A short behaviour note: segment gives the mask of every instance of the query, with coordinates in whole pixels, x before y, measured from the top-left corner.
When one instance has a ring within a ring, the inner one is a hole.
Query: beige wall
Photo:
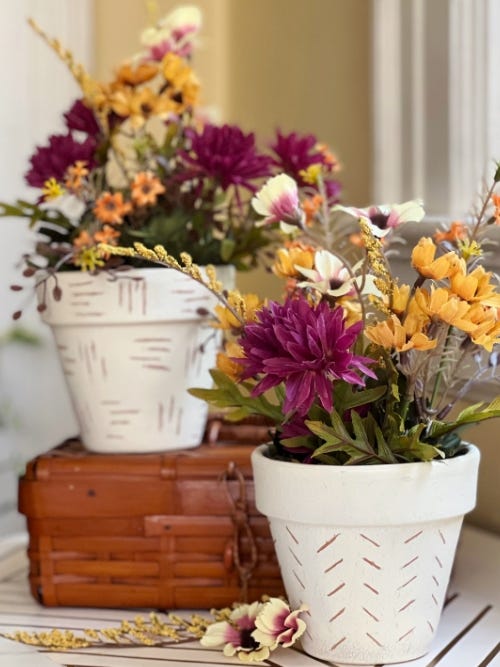
[[[500,429],[500,423],[497,418],[469,428],[463,433],[463,437],[478,446],[481,452],[481,460],[479,472],[479,483],[477,505],[475,510],[468,516],[467,521],[500,534],[500,439],[499,435]],[[460,408],[466,407],[466,402]]]

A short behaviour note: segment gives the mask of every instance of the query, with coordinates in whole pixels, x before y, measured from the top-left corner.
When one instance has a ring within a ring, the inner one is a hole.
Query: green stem
[[[445,356],[447,351],[451,336],[452,327],[450,325],[447,330],[445,341],[443,347],[441,360],[437,374],[435,380],[432,394],[430,403],[431,407],[433,407],[439,392],[444,370],[446,364],[446,360]]]

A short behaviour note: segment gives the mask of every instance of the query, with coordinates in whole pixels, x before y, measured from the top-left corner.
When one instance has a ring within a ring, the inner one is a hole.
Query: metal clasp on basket
[[[233,553],[233,558],[240,580],[241,593],[243,602],[248,602],[248,583],[257,564],[258,557],[256,541],[249,523],[247,498],[245,478],[234,462],[230,460],[226,470],[221,476],[231,509],[231,518],[234,530],[233,537],[234,548]],[[250,554],[246,561],[242,560],[243,546],[242,542],[245,537],[248,541]],[[238,496],[234,497],[231,493],[230,480],[236,480],[238,484]]]

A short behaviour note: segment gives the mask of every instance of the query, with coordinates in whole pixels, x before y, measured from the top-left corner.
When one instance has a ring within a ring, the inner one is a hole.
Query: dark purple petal
[[[70,109],[64,115],[68,129],[74,131],[80,131],[92,137],[97,137],[101,131],[93,111],[83,103],[80,99],[75,101]]]
[[[30,159],[31,169],[26,173],[25,178],[28,184],[34,187],[42,187],[48,179],[54,178],[58,181],[63,181],[67,168],[78,160],[85,161],[90,169],[95,166],[94,154],[96,149],[96,140],[90,136],[83,142],[76,141],[70,134],[66,135],[52,135],[49,139],[49,146],[39,147]]]
[[[324,302],[312,307],[304,298],[287,301],[284,305],[273,301],[259,312],[258,321],[247,324],[239,341],[245,353],[245,357],[239,360],[243,368],[242,379],[255,378],[259,380],[252,395],[258,395],[282,382],[285,386],[284,412],[295,412],[300,416],[306,415],[316,400],[328,412],[333,408],[333,383],[339,379],[352,384],[364,386],[365,378],[357,373],[373,376],[367,366],[374,361],[353,354],[351,348],[362,328],[361,322],[345,329],[342,307],[331,308]]]
[[[194,178],[210,178],[225,191],[231,186],[240,186],[253,192],[257,190],[258,184],[254,182],[270,175],[271,158],[257,152],[254,133],[244,134],[238,126],[225,125],[221,127],[207,124],[200,133],[188,129],[187,136],[191,144],[190,150],[181,152],[181,157],[185,165],[185,171],[180,174],[180,180],[190,180]]]

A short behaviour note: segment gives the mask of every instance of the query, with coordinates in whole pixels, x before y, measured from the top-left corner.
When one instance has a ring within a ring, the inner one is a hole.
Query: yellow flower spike
[[[61,196],[65,193],[65,189],[61,185],[56,179],[52,177],[44,182],[42,193],[45,200],[52,200],[57,198]]]
[[[193,262],[192,258],[190,254],[186,252],[181,252],[180,257],[181,260],[185,267],[188,268],[192,266]]]
[[[364,218],[360,218],[359,223],[361,230],[363,245],[366,251],[369,268],[374,277],[374,283],[378,290],[390,301],[394,291],[395,283],[389,270],[383,247],[381,240],[375,237],[370,228],[368,221]],[[390,312],[386,304],[383,300],[374,295],[370,295],[372,303],[383,312],[389,314]]]
[[[155,252],[149,248],[148,248],[143,244],[138,242],[134,242],[134,247],[138,254],[142,257],[149,260],[155,261],[159,260]]]
[[[121,256],[134,257],[138,254],[134,248],[117,246],[113,246],[108,244],[103,243],[99,243],[96,247],[99,256],[105,256],[112,255]]]
[[[214,291],[219,293],[222,291],[223,287],[222,283],[219,281],[217,279],[215,268],[213,265],[207,265],[205,270],[207,275],[209,288]]]
[[[161,245],[155,245],[153,249],[159,260],[163,262],[167,262],[168,258],[168,254],[165,248]]]
[[[437,247],[431,239],[427,237],[422,237],[414,248],[411,257],[412,265],[422,277],[438,280],[448,278],[458,271],[460,266],[460,259],[456,253],[452,251],[447,253],[436,259],[435,258]]]
[[[257,320],[257,314],[264,304],[256,294],[248,294],[242,295],[235,290],[228,293],[228,305],[237,312],[246,323]],[[242,324],[229,309],[220,304],[215,307],[215,312],[218,322],[213,326],[226,330],[233,330],[241,328]]]
[[[106,102],[106,96],[103,85],[92,79],[83,66],[75,61],[74,57],[71,51],[62,47],[59,40],[49,37],[33,19],[29,18],[28,22],[35,32],[38,34],[66,65],[81,89],[85,100],[88,105],[96,111],[102,129],[106,134],[108,130],[108,113],[109,109]]]

